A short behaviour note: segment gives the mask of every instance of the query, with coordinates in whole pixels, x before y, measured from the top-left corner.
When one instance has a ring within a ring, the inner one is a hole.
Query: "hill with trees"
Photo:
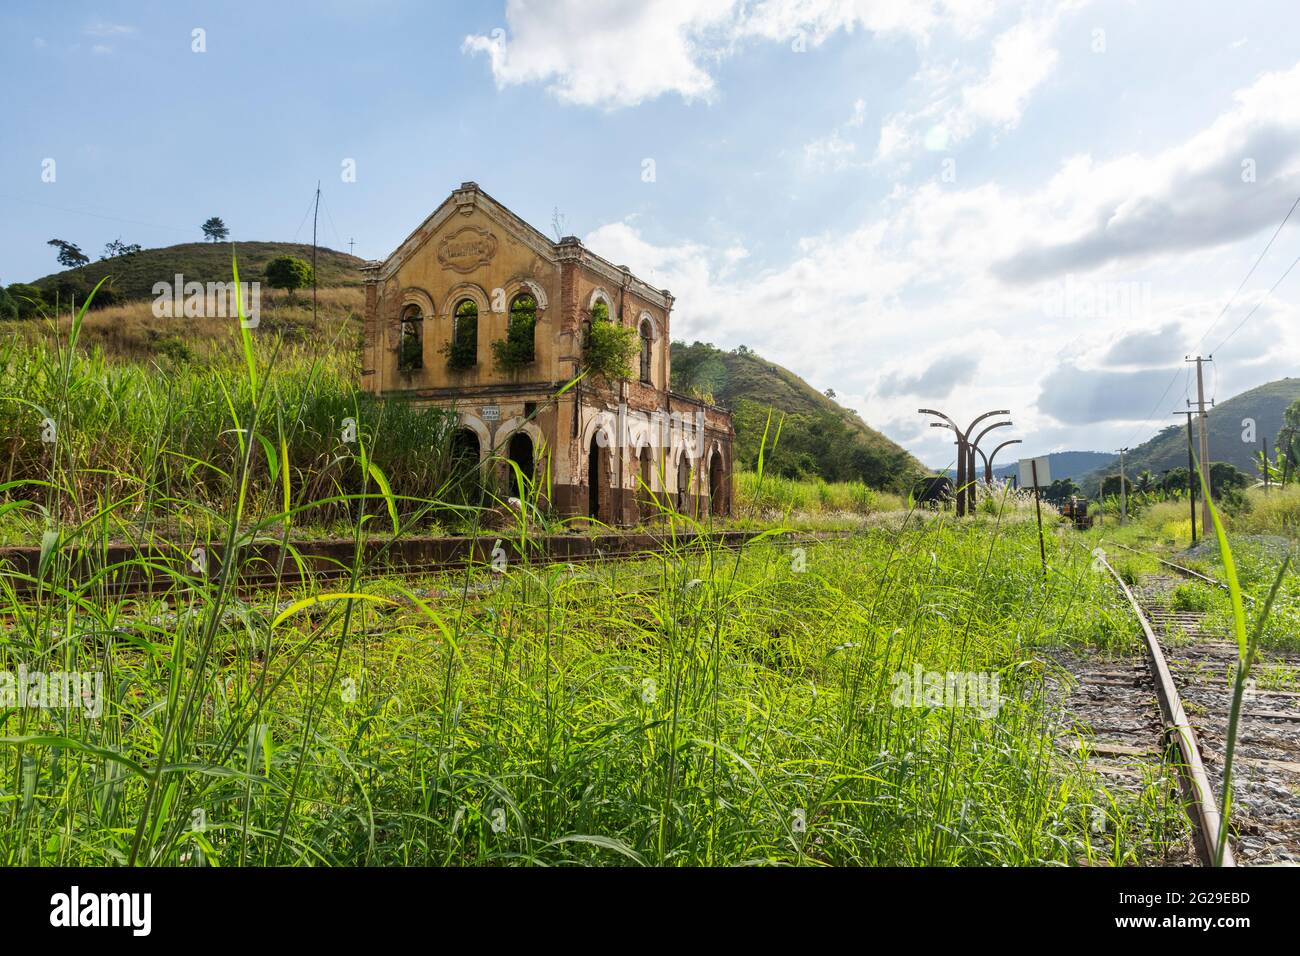
[[[780,439],[775,451],[766,456],[765,467],[787,478],[819,477],[828,481],[861,480],[875,487],[903,489],[927,470],[917,459],[879,432],[869,427],[857,413],[834,402],[832,393],[822,394],[793,372],[767,360],[744,346],[728,352],[698,341],[691,344],[672,342],[672,387],[676,391],[697,396],[732,409],[736,434],[735,453],[737,468],[754,469],[769,410],[775,410],[769,443],[781,422]]]
[[[95,305],[101,308],[131,300],[153,298],[153,285],[160,281],[172,282],[179,272],[187,282],[229,282],[231,278],[231,249],[228,244],[217,242],[196,242],[149,249],[120,245],[130,251],[45,276],[23,285],[38,289],[46,303],[53,305],[56,298],[66,302],[74,295],[79,301],[102,277],[111,276],[111,281],[96,296]],[[310,244],[274,242],[240,242],[237,246],[241,281],[267,282],[266,267],[272,260],[287,256],[311,262],[312,248]],[[316,250],[316,273],[320,287],[359,287],[362,283],[361,269],[364,259],[320,246]],[[10,295],[18,295],[11,285]]]
[[[1300,398],[1300,378],[1288,377],[1259,386],[1217,404],[1208,414],[1208,439],[1211,462],[1227,462],[1253,479],[1260,475],[1253,458],[1262,448],[1261,441],[1268,439],[1271,454],[1280,432],[1287,409]],[[1174,423],[1164,428],[1154,437],[1130,450],[1125,457],[1125,470],[1130,477],[1149,469],[1158,481],[1165,470],[1186,469],[1188,460],[1186,418],[1180,416]],[[1118,473],[1118,457],[1111,456],[1105,465],[1086,476],[1081,483],[1087,493],[1095,494],[1103,478]],[[1254,420],[1255,443],[1243,442],[1244,420]],[[1199,441],[1198,424],[1193,419],[1194,440]]]

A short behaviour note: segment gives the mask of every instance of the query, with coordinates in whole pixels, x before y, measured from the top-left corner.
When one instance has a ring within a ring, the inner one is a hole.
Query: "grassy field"
[[[173,592],[154,601],[99,603],[90,588],[54,578],[34,601],[8,595],[0,663],[8,670],[103,673],[102,711],[19,710],[6,716],[1,859],[10,864],[629,864],[1034,864],[1149,860],[1178,832],[1152,795],[1116,804],[1088,772],[1052,748],[1048,649],[1065,643],[1120,650],[1132,641],[1125,613],[1076,548],[1055,543],[1061,563],[1044,589],[1031,527],[983,521],[960,528],[941,518],[794,551],[775,539],[735,552],[687,552],[581,569],[524,565],[415,584],[357,579],[341,594],[273,595],[252,603],[178,571]],[[998,681],[995,695],[960,706],[897,696],[898,674],[977,673]]]
[[[845,539],[795,548],[772,536],[736,552],[711,549],[706,526],[669,514],[681,546],[644,560],[579,568],[523,562],[413,583],[386,579],[355,562],[348,582],[287,592],[237,593],[230,583],[254,541],[288,540],[324,509],[361,541],[405,535],[446,503],[425,459],[442,418],[379,420],[395,411],[362,405],[343,369],[294,346],[257,347],[248,334],[237,357],[217,354],[162,375],[76,349],[77,322],[54,350],[12,341],[0,357],[13,472],[4,485],[9,516],[38,534],[45,558],[31,580],[0,568],[0,672],[38,679],[5,705],[0,742],[0,859],[9,864],[573,864],[1031,864],[1151,860],[1177,832],[1153,789],[1119,802],[1081,765],[1052,747],[1051,647],[1131,648],[1133,631],[1115,597],[1086,567],[1085,552],[1053,536],[1054,570],[1044,583],[1033,529],[1017,500],[981,502],[979,519],[957,528],[949,515],[891,510],[894,520]],[[899,504],[862,489],[764,481],[743,478],[741,498],[757,511],[819,508],[852,513]],[[103,544],[118,537],[172,548],[152,569],[163,590],[146,601],[108,596]],[[199,537],[224,544],[228,567],[212,574],[190,548]],[[355,408],[362,424],[355,445],[337,440],[337,417]],[[60,423],[52,447],[38,433],[44,416]],[[533,526],[525,520],[515,533],[526,547]]]
[[[484,514],[456,483],[454,463],[429,450],[446,447],[446,415],[378,404],[358,393],[344,351],[272,336],[220,336],[162,369],[77,343],[93,327],[77,320],[41,343],[19,334],[0,349],[0,417],[8,442],[0,525],[43,552],[31,579],[0,565],[0,861],[20,864],[298,865],[527,864],[780,865],[1052,865],[1157,862],[1185,833],[1165,781],[1117,791],[1053,738],[1063,732],[1057,651],[1131,656],[1137,636],[1130,613],[1073,532],[1048,521],[1048,570],[1040,565],[1032,499],[1012,493],[984,494],[967,522],[862,486],[739,474],[737,523],[773,530],[739,551],[718,550],[703,523],[669,511],[660,521],[678,536],[666,553],[578,568],[525,559],[412,582],[362,565],[360,546],[442,526],[476,530]],[[347,581],[248,594],[231,585],[253,546],[326,530],[352,538],[356,555]],[[146,600],[109,596],[105,544],[119,539],[163,547],[169,555],[150,564],[160,590]],[[518,526],[494,532],[528,546],[550,524],[529,487]],[[778,529],[822,524],[855,532],[839,539],[794,544]],[[1155,508],[1123,533],[1158,537],[1175,518]],[[229,561],[217,574],[194,555],[196,542],[220,542]],[[343,416],[357,417],[357,441],[338,435]],[[1214,597],[1190,589],[1183,599],[1215,610]],[[1241,560],[1248,588],[1268,572]],[[1288,515],[1287,495],[1267,506]]]

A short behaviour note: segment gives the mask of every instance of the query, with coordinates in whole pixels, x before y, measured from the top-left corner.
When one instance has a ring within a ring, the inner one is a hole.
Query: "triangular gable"
[[[445,200],[378,266],[378,278],[383,281],[391,276],[435,235],[443,224],[457,216],[464,208],[476,209],[510,236],[531,248],[540,255],[552,261],[557,259],[557,246],[544,233],[532,226],[481,190],[475,183],[464,183]]]

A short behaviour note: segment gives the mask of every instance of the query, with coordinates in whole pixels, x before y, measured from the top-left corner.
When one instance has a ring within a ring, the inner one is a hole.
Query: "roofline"
[[[461,184],[404,238],[393,252],[382,260],[372,260],[361,268],[369,280],[376,281],[391,276],[400,266],[423,242],[419,236],[433,220],[445,220],[455,211],[468,206],[479,208],[502,225],[516,229],[537,252],[553,262],[575,259],[596,273],[627,288],[666,311],[671,309],[674,298],[668,290],[655,288],[623,266],[615,265],[584,246],[578,237],[566,236],[557,243],[479,187],[477,183],[470,181]]]

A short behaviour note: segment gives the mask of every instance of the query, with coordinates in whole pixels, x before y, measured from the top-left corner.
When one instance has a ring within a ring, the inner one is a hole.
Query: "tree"
[[[90,259],[75,244],[59,239],[51,239],[46,244],[58,248],[58,262],[68,268],[75,268],[89,263]]]
[[[1081,494],[1081,489],[1069,478],[1054,480],[1044,491],[1042,497],[1051,504],[1059,504],[1076,495]]]
[[[829,399],[836,399],[836,393],[833,388],[829,388],[824,391],[824,395]]]
[[[292,302],[294,290],[308,286],[314,279],[310,264],[303,260],[292,256],[280,256],[268,261],[265,270],[265,281],[273,288],[286,290]]]
[[[1144,469],[1138,473],[1133,483],[1134,490],[1138,492],[1148,492],[1152,490],[1155,484],[1153,476],[1149,469]]]
[[[101,261],[112,258],[119,257],[126,257],[134,255],[140,252],[142,248],[140,244],[129,244],[123,243],[120,237],[105,245],[104,251],[101,257]]]
[[[1249,482],[1249,477],[1229,462],[1213,462],[1210,467],[1210,475],[1211,489],[1215,498],[1219,497],[1220,493],[1245,488]]]
[[[1182,493],[1187,491],[1189,471],[1184,467],[1175,467],[1170,469],[1164,477],[1162,483],[1163,490],[1167,493]]]
[[[228,237],[229,231],[221,218],[214,216],[208,219],[202,224],[201,228],[206,239],[213,242],[225,240]]]
[[[37,317],[47,306],[42,290],[38,287],[22,283],[14,283],[7,288],[6,293],[17,312],[17,318],[28,319]]]

